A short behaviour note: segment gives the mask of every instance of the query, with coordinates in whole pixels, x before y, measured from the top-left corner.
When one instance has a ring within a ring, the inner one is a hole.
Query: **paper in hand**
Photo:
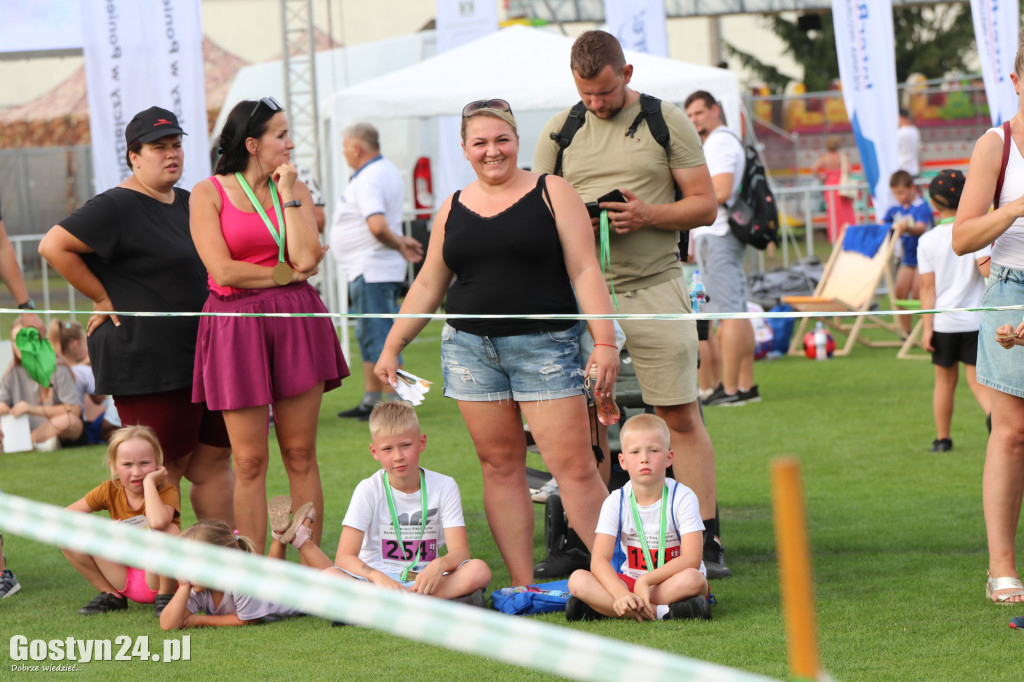
[[[401,369],[397,369],[397,380],[394,385],[396,392],[400,398],[409,402],[414,406],[422,404],[425,394],[430,390],[431,382],[411,374]]]

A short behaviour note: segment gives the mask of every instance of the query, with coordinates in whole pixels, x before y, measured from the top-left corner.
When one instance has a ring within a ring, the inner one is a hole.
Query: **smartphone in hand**
[[[615,189],[600,197],[595,201],[586,203],[589,215],[593,218],[598,218],[602,209],[598,205],[603,202],[611,202],[626,203],[626,199],[620,190]]]

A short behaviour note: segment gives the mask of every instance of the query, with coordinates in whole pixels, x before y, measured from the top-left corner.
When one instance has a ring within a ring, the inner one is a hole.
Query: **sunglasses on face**
[[[255,105],[251,111],[249,118],[250,120],[255,116],[261,105],[265,106],[272,112],[284,111],[284,108],[273,96],[261,98]]]
[[[502,99],[491,99],[489,100],[478,100],[470,103],[465,106],[462,112],[462,117],[465,118],[480,110],[489,109],[504,112],[513,113],[508,102]]]

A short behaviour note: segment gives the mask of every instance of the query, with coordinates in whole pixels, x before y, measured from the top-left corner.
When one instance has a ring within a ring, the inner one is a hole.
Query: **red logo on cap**
[[[167,120],[168,119],[159,119],[154,123],[154,127],[162,125],[173,125],[173,123],[172,122]]]

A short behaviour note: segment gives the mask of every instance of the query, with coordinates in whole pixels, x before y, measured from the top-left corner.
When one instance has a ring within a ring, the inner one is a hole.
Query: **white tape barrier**
[[[176,538],[163,533],[141,531],[88,514],[76,513],[0,492],[0,530],[214,588],[236,592],[299,609],[309,614],[384,631],[411,639],[573,679],[618,682],[625,679],[660,680],[667,682],[751,682],[770,678],[527,619],[413,594],[381,589],[355,580],[340,579],[292,562],[273,560],[239,551]]]
[[[363,318],[396,319],[400,318],[438,320],[457,319],[525,319],[548,320],[598,320],[603,319],[626,320],[706,320],[788,318],[814,318],[899,316],[956,312],[999,312],[1024,310],[1024,304],[1016,305],[938,309],[911,309],[825,312],[819,311],[712,313],[677,313],[549,314],[516,314],[396,313],[297,313],[171,312],[111,311],[107,315],[147,317],[231,317],[320,318],[356,319]],[[93,311],[55,310],[35,310],[36,314],[65,315],[91,315]],[[9,313],[20,315],[27,311],[19,309],[0,308],[0,314]]]

